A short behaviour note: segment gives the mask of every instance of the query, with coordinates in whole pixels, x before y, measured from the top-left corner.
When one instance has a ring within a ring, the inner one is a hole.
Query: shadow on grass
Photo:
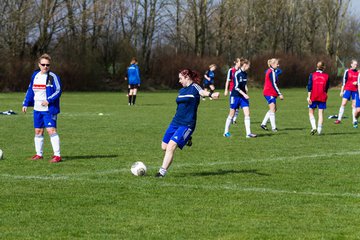
[[[351,135],[360,134],[360,130],[359,132],[341,132],[327,133],[323,133],[320,135],[330,135],[328,136],[333,135],[349,135],[349,134]]]
[[[81,156],[62,156],[63,160],[67,161],[72,160],[90,159],[103,158],[115,158],[119,156],[120,155],[85,155]]]
[[[232,174],[252,174],[262,176],[271,176],[270,174],[258,172],[259,171],[255,169],[245,170],[224,170],[220,169],[216,171],[203,172],[195,173],[190,173],[187,175],[194,176],[214,176]]]
[[[285,130],[290,131],[300,130],[304,130],[307,128],[302,128],[298,127],[296,128],[285,128],[281,130]]]

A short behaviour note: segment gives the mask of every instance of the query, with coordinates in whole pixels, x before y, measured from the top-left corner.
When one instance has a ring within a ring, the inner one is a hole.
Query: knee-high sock
[[[342,105],[339,110],[338,119],[340,122],[341,120],[344,112],[344,108]]]
[[[43,154],[43,147],[44,139],[43,135],[35,135],[34,139],[36,154],[40,156],[44,155]]]
[[[251,134],[250,125],[250,117],[248,116],[249,117],[244,117],[244,122],[246,131],[246,135],[247,135]]]
[[[229,131],[230,126],[232,121],[232,119],[229,115],[226,120],[224,134],[228,133]]]
[[[315,117],[310,117],[310,121],[312,129],[316,129],[316,122]]]
[[[269,115],[271,116],[269,116],[272,129],[276,129],[275,112],[274,114],[274,112],[270,112]]]
[[[59,135],[57,133],[50,135],[50,139],[54,153],[54,156],[60,156],[60,142]]]
[[[239,109],[236,109],[234,117],[233,118],[234,123],[235,122],[239,114]]]
[[[322,125],[318,124],[317,133],[320,134],[321,134],[322,130]]]
[[[270,117],[270,111],[268,111],[265,116],[263,120],[261,125],[266,125]]]
[[[356,122],[357,121],[356,114],[356,108],[354,107],[353,106],[352,111],[353,122]]]
[[[128,95],[128,102],[130,106],[132,103],[132,95]]]
[[[132,104],[134,105],[136,101],[136,95],[133,95],[132,98]]]

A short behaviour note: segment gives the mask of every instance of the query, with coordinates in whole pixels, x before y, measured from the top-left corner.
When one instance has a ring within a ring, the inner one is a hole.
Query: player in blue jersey
[[[162,165],[155,177],[164,177],[173,160],[174,152],[178,146],[181,150],[191,138],[196,126],[197,113],[200,97],[211,97],[216,99],[220,96],[218,92],[211,93],[202,89],[198,84],[200,83],[200,78],[198,73],[189,69],[180,70],[179,77],[179,83],[184,87],[180,89],[179,94],[176,99],[177,107],[175,115],[164,135],[161,146],[165,153]]]
[[[251,132],[250,127],[250,118],[249,101],[249,97],[247,94],[248,90],[247,83],[247,71],[250,67],[250,60],[244,59],[241,63],[239,69],[235,73],[234,77],[234,81],[235,85],[231,92],[230,99],[230,111],[228,116],[226,120],[224,134],[225,137],[230,137],[231,135],[229,131],[230,126],[232,121],[235,114],[236,109],[240,107],[242,108],[244,115],[244,121],[246,132],[246,138],[254,138],[257,136]]]
[[[38,65],[40,69],[34,72],[31,79],[23,104],[22,110],[25,114],[29,105],[34,107],[33,115],[35,132],[34,140],[36,153],[31,159],[34,160],[38,160],[43,159],[44,128],[46,129],[49,135],[54,154],[50,162],[55,163],[62,161],[60,153],[60,139],[56,129],[57,123],[57,116],[60,112],[60,97],[62,92],[61,87],[60,78],[54,73],[50,71],[51,57],[47,54],[43,54],[39,59]]]
[[[132,58],[130,65],[127,69],[127,71],[125,79],[126,80],[128,81],[128,105],[135,105],[138,88],[140,87],[141,80],[140,79],[140,71],[138,65],[137,59],[136,58]]]
[[[210,93],[213,93],[215,89],[214,83],[215,75],[214,71],[216,70],[216,66],[215,64],[211,64],[209,67],[209,69],[205,72],[204,76],[203,87],[205,91],[208,91],[209,88]],[[205,97],[204,97],[201,99],[205,100]],[[212,100],[212,98],[209,99]]]

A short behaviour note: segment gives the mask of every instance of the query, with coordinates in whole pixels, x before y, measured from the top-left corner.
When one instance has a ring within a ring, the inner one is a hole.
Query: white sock
[[[246,135],[247,135],[251,134],[250,125],[250,117],[244,117],[244,122],[246,131]]]
[[[239,114],[239,109],[236,109],[234,117],[233,118],[234,123],[235,122]]]
[[[316,122],[315,117],[310,117],[310,121],[312,129],[316,129]]]
[[[59,135],[56,133],[52,135],[51,134],[50,139],[54,153],[54,156],[60,156],[60,142]]]
[[[34,139],[36,154],[40,156],[44,155],[43,154],[43,147],[44,139],[43,135],[35,135]]]
[[[272,129],[276,129],[275,114],[274,112],[270,112],[269,116]]]
[[[339,110],[338,119],[340,122],[341,120],[344,112],[344,108],[342,105]]]
[[[165,176],[167,172],[167,170],[163,168],[161,168],[160,167],[159,172],[162,176]]]
[[[319,134],[321,134],[322,129],[322,125],[318,125],[317,132]]]
[[[232,121],[232,118],[228,116],[226,120],[224,134],[228,133],[229,131],[230,126]]]
[[[268,111],[265,116],[261,124],[262,125],[266,125],[270,117],[270,111]]]
[[[352,111],[353,123],[357,121],[356,116],[355,118],[356,112],[356,108],[354,108],[356,107],[352,108]]]

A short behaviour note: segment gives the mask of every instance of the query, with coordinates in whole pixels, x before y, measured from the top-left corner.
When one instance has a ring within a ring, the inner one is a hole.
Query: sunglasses
[[[42,66],[44,67],[47,66],[45,67],[50,67],[50,64],[44,64],[38,63]]]

